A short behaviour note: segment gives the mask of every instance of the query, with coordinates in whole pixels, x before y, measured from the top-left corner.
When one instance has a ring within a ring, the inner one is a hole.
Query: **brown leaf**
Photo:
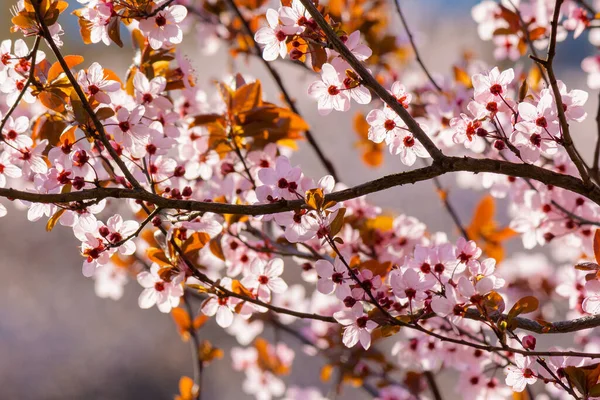
[[[508,319],[509,323],[513,319],[519,315],[533,312],[537,310],[539,306],[539,301],[536,297],[532,296],[528,296],[520,299],[516,302],[510,310],[508,314]]]
[[[344,217],[346,209],[347,208],[340,208],[337,212],[337,214],[330,226],[329,228],[330,230],[330,234],[333,238],[339,232],[343,226],[344,222]]]
[[[123,47],[123,43],[120,37],[120,18],[111,18],[111,19],[108,25],[108,34],[110,39],[118,46],[122,48]]]

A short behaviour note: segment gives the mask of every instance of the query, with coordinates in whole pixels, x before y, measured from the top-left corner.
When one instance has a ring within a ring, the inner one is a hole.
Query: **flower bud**
[[[536,339],[534,336],[530,335],[525,335],[527,336],[523,337],[522,342],[523,348],[526,350],[535,350],[536,343]]]

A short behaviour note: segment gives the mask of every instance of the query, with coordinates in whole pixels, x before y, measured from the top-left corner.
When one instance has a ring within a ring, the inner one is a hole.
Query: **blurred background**
[[[142,288],[134,281],[128,282],[124,297],[116,302],[95,297],[93,281],[82,276],[78,243],[69,230],[59,226],[50,234],[45,231],[45,219],[33,224],[27,221],[23,212],[9,206],[9,215],[0,221],[0,399],[18,398],[27,399],[169,399],[178,392],[178,380],[183,375],[193,375],[189,344],[181,341],[171,317],[160,313],[157,309],[144,310],[138,309],[137,298]],[[493,63],[491,43],[480,42],[470,11],[476,0],[404,0],[402,3],[426,64],[432,72],[447,73],[466,49],[483,59]],[[345,184],[352,185],[402,170],[402,162],[387,155],[384,166],[373,171],[360,162],[360,154],[354,146],[356,138],[350,118],[334,112],[328,117],[319,116],[314,102],[305,95],[308,84],[316,79],[313,75],[281,63],[275,63],[292,95],[297,97],[301,113],[312,126],[317,140],[327,152]],[[395,188],[371,197],[372,203],[415,216],[427,224],[431,231],[441,230],[455,236],[454,225],[443,211],[430,181],[407,187]],[[195,46],[196,39],[193,31],[184,41],[183,49],[195,65],[200,84],[210,91],[210,80],[223,78],[224,72],[240,72],[261,79],[268,98],[277,100],[278,94],[261,63],[252,58],[231,60],[225,48],[213,56],[201,57]],[[76,17],[68,14],[80,6],[75,0],[69,0],[70,6],[60,21],[64,29],[64,54],[82,54],[86,60],[85,67],[95,60],[123,76],[131,61],[132,49],[100,44],[84,46],[79,35]],[[204,372],[204,399],[242,399],[251,398],[241,392],[243,374],[232,371],[230,355],[226,352],[224,358],[211,364]],[[557,61],[558,75],[571,88],[585,89],[585,75],[578,69],[581,58],[594,51],[585,40],[559,43]],[[318,374],[322,361],[317,357],[311,358],[298,351],[289,383],[302,386],[320,386],[325,394],[331,388],[321,383]],[[465,222],[482,195],[456,188],[454,176],[441,179],[451,191],[450,199]],[[592,116],[573,135],[579,148],[590,157],[596,135],[593,116],[597,106],[596,94],[591,93],[588,108]],[[300,151],[294,155],[293,162],[302,165],[306,175],[319,179],[324,172],[308,146],[302,142]],[[212,321],[200,334],[225,351],[237,343]],[[10,21],[9,7],[17,1],[2,0],[4,11],[0,16],[0,39],[18,39],[18,35],[9,33]],[[339,398],[367,399],[360,391],[347,388]],[[511,243],[516,250],[521,247],[518,239]],[[401,28],[398,20],[392,26],[400,32]],[[266,338],[273,333],[265,329]]]

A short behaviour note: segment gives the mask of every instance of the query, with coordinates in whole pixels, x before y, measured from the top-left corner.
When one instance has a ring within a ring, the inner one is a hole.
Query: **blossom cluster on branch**
[[[97,296],[118,300],[132,277],[141,287],[139,307],[171,314],[183,340],[193,343],[194,377],[181,377],[179,399],[200,399],[204,385],[202,371],[227,352],[235,370],[244,372],[243,391],[260,399],[324,399],[323,382],[331,382],[338,393],[350,384],[381,400],[440,398],[487,399],[542,396],[583,399],[600,398],[600,337],[594,329],[600,326],[600,139],[591,164],[583,158],[574,141],[589,136],[578,125],[587,118],[588,91],[568,87],[555,74],[553,62],[560,40],[585,37],[599,46],[597,5],[575,0],[483,0],[471,10],[481,39],[493,41],[495,60],[514,63],[510,68],[498,68],[470,55],[445,67],[446,74],[430,72],[420,55],[400,2],[282,0],[279,4],[238,0],[79,0],[81,8],[74,10],[84,44],[124,47],[122,36],[131,35],[131,65],[123,75],[109,69],[102,62],[64,53],[62,21],[66,0],[20,0],[14,5],[11,31],[20,37],[0,42],[0,216],[6,215],[9,201],[27,211],[28,221],[44,221],[49,232],[58,225],[71,229],[82,254],[82,275],[94,280]],[[386,150],[412,169],[352,187],[345,186],[320,144],[319,120],[305,121],[296,106],[276,65],[284,61],[315,75],[303,93],[314,100],[319,114],[347,113],[359,104],[369,111],[353,115],[358,147],[367,167],[381,166]],[[225,45],[233,57],[258,57],[282,94],[283,103],[265,101],[261,81],[238,73],[213,83],[202,82],[181,48],[185,35],[207,57]],[[456,225],[445,232],[434,232],[412,215],[385,211],[375,204],[379,190],[432,179],[444,210]],[[458,186],[484,192],[469,223],[462,222],[438,176],[456,171]],[[326,362],[313,387],[285,386],[293,377],[297,343],[303,351]],[[306,140],[323,166],[322,176],[308,176],[292,157],[299,141]],[[202,337],[210,319],[236,339],[240,346],[223,351]],[[591,90],[600,88],[600,57],[593,54],[580,62]],[[540,349],[538,336],[572,332],[571,344]],[[438,388],[435,375],[444,372],[458,376],[456,388]],[[510,222],[504,227],[495,221],[497,199],[503,199]],[[506,254],[504,242],[519,237],[527,253]],[[272,342],[264,338],[265,325],[277,332]],[[553,259],[532,251],[548,246]],[[403,34],[390,31],[399,17]],[[383,350],[384,341],[393,345],[391,353]],[[425,167],[413,167],[419,158]]]

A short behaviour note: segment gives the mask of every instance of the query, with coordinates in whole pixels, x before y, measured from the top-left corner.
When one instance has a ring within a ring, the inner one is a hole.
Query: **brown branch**
[[[422,373],[423,374],[429,386],[433,396],[435,400],[442,400],[442,397],[434,377],[433,373],[427,370]]]
[[[262,50],[258,44],[254,39],[254,33],[238,7],[235,3],[235,0],[225,0],[228,6],[241,22],[244,32],[249,36],[256,53],[278,87],[286,102],[294,113],[300,115],[299,111],[296,106],[294,101],[289,94],[284,85],[280,75],[272,66],[271,64],[262,57]],[[324,166],[328,173],[333,177],[336,182],[339,182],[339,178],[332,163],[324,153],[316,141],[311,131],[308,128],[305,132],[306,139],[317,155],[320,161]]]
[[[412,33],[409,28],[407,22],[400,6],[400,0],[394,0],[394,2],[396,9],[408,38],[415,56],[416,60],[432,85],[435,87],[438,92],[443,92],[442,88],[438,85],[429,72],[421,58],[417,47],[413,37]]]
[[[443,156],[443,160],[430,166],[386,176],[346,189],[326,195],[326,200],[341,201],[352,199],[398,186],[424,181],[451,172],[465,171],[477,173],[486,172],[531,179],[580,194],[600,205],[600,188],[596,187],[590,188],[586,187],[581,180],[572,176],[558,173],[537,166],[490,159],[476,159],[468,157],[451,157]],[[0,188],[0,197],[43,203],[62,203],[109,198],[126,198],[140,200],[153,204],[163,209],[174,209],[217,213],[222,214],[264,215],[300,209],[304,206],[304,200],[280,201],[271,204],[243,205],[186,200],[169,199],[143,190],[135,190],[119,188],[97,188],[68,193],[44,194],[22,191],[9,188]]]
[[[200,343],[197,332],[194,326],[194,322],[190,323],[189,332],[191,338],[190,342],[193,361],[194,377],[194,381],[198,387],[198,391],[195,393],[194,400],[201,400],[202,388],[202,375],[204,366],[202,360],[200,356]],[[187,296],[187,293],[184,292],[183,299],[184,304],[191,321],[195,320],[194,319],[194,314]]]
[[[600,93],[599,91],[598,102],[598,107],[595,120],[597,127],[597,139],[594,154],[592,173],[597,183],[600,179],[600,165],[599,167],[600,161]]]

